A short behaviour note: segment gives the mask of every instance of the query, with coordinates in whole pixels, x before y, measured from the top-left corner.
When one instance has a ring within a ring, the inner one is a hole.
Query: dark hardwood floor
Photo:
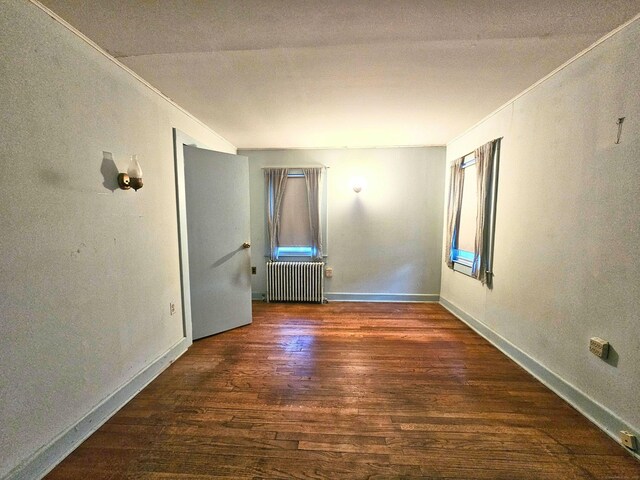
[[[437,304],[403,304],[331,303],[327,305],[254,304],[254,324],[200,341],[51,472],[47,479],[262,479],[382,479],[386,478],[471,479],[640,479],[640,463],[580,414]]]

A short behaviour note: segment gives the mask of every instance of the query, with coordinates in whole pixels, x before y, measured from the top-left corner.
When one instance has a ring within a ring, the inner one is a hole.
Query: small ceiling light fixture
[[[121,189],[127,190],[132,188],[137,191],[139,189],[143,187],[142,171],[136,155],[132,155],[127,171],[127,173],[119,173],[118,178],[118,184]]]
[[[351,186],[355,193],[360,193],[366,185],[366,182],[364,178],[360,177],[354,177],[351,181]]]

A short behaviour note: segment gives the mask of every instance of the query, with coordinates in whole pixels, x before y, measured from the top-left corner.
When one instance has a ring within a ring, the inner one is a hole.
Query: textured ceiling
[[[205,1],[163,0],[44,0],[43,3],[239,148],[442,145],[616,27],[640,12],[640,0],[541,0],[380,1],[236,0]]]

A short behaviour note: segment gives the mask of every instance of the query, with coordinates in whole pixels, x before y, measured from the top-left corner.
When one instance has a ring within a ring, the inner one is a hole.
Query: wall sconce
[[[119,173],[118,178],[118,184],[121,189],[126,190],[132,188],[136,191],[143,187],[142,171],[136,155],[132,155],[127,171],[127,173]]]
[[[362,177],[356,177],[351,180],[351,186],[354,191],[354,192],[359,193],[364,189],[366,185],[366,180]]]

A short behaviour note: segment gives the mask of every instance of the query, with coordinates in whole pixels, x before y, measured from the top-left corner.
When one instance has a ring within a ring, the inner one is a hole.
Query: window
[[[474,259],[477,204],[477,168],[475,156],[472,153],[463,158],[462,166],[464,178],[461,209],[460,210],[460,222],[457,234],[457,241],[455,246],[452,251],[453,261],[461,264],[467,267],[472,267]]]
[[[278,234],[278,256],[314,256],[312,244],[306,183],[303,173],[288,173],[286,187],[283,196],[280,217],[280,224]]]
[[[447,234],[446,263],[450,268],[468,275],[490,285],[492,280],[492,268],[497,190],[498,166],[501,139],[496,139],[480,147],[473,152],[452,162],[449,194]]]
[[[322,240],[326,237],[326,208],[321,208],[321,204],[326,205],[326,188],[322,188],[321,180],[327,182],[322,167],[302,168],[265,168],[267,217],[267,233],[269,241],[269,256],[273,262],[283,257],[302,257],[308,259],[321,260],[326,253]]]

